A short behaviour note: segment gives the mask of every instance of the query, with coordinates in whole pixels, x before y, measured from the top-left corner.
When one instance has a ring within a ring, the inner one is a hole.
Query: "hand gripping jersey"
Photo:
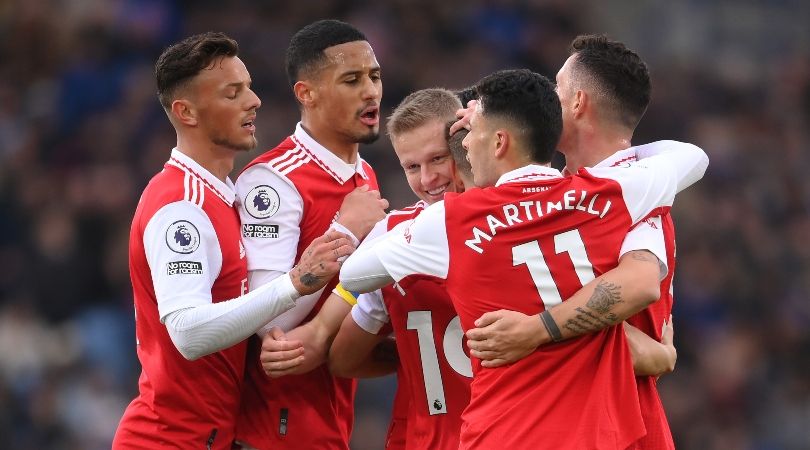
[[[458,449],[462,412],[469,402],[472,371],[459,320],[443,283],[433,278],[414,275],[381,289],[382,299],[378,295],[366,294],[359,296],[358,303],[351,311],[356,323],[370,333],[377,333],[389,320],[395,334],[400,363],[398,370],[398,398],[402,390],[410,393],[410,400],[406,414],[407,428],[405,449]],[[428,204],[419,201],[415,206],[392,212],[382,223],[384,231],[403,226],[421,213]],[[374,238],[370,233],[367,242]]]
[[[238,214],[233,206],[234,196],[231,182],[223,183],[188,157],[175,150],[165,168],[151,180],[143,193],[136,210],[130,233],[129,262],[136,316],[137,355],[142,367],[139,383],[139,394],[125,411],[113,442],[114,449],[175,448],[230,449],[235,435],[235,426],[243,377],[246,346],[244,342],[193,361],[186,360],[174,346],[160,318],[184,305],[223,301],[238,297],[247,291],[247,267],[239,232]]]
[[[638,328],[652,338],[660,341],[663,323],[667,320],[672,311],[673,300],[672,285],[675,268],[675,232],[671,214],[667,211],[658,221],[650,219],[639,224],[638,227],[646,226],[656,228],[663,234],[668,272],[662,281],[659,300],[638,313],[627,319],[628,323]],[[667,418],[656,387],[656,378],[651,376],[642,376],[636,378],[641,410],[647,432],[645,436],[634,443],[631,449],[640,450],[657,450],[664,449],[671,450],[675,448]],[[634,149],[618,151],[594,167],[609,167],[637,160]]]
[[[378,189],[376,178],[370,166],[359,158],[356,165],[349,166],[311,138],[299,124],[294,133],[277,147],[258,157],[247,166],[237,181],[243,237],[247,249],[249,269],[288,271],[311,242],[327,230],[335,218],[345,196],[360,185],[368,184],[372,189]],[[306,374],[271,379],[264,373],[259,358],[260,340],[254,336],[250,341],[240,415],[237,427],[237,440],[259,449],[347,449],[353,422],[353,402],[356,380],[333,377],[325,364]],[[314,316],[337,283],[337,276],[327,286],[306,320]]]

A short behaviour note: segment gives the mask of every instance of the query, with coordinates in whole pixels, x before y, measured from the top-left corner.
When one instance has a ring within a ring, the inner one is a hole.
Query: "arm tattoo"
[[[649,251],[645,250],[637,250],[635,251],[629,252],[629,256],[630,256],[635,260],[649,262],[658,263],[658,258],[653,254]]]
[[[586,306],[601,314],[606,315],[610,313],[612,308],[615,304],[623,302],[620,296],[620,286],[600,280],[595,289],[591,297],[586,304]]]
[[[597,285],[591,297],[586,304],[587,309],[580,307],[576,308],[577,314],[574,318],[568,319],[564,325],[565,328],[575,335],[580,335],[599,330],[607,327],[613,325],[618,322],[618,316],[611,310],[615,305],[623,302],[620,296],[621,287],[617,285],[600,280]]]

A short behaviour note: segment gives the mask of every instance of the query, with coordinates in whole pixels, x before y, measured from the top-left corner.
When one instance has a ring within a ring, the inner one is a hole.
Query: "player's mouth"
[[[367,126],[372,127],[379,125],[379,107],[375,105],[367,107],[360,111],[359,116],[360,122]]]
[[[447,190],[450,185],[450,182],[439,187],[429,190],[424,191],[428,196],[437,200],[443,199],[443,196]]]
[[[247,121],[243,122],[241,126],[242,128],[247,130],[252,133],[255,133],[256,130],[254,121],[255,121],[256,116],[251,116]]]

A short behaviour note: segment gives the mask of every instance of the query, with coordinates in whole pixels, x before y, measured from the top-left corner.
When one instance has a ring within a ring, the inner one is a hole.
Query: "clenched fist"
[[[383,219],[386,215],[385,210],[388,206],[388,201],[381,197],[379,191],[370,189],[366,184],[357,188],[345,197],[339,211],[337,222],[345,227],[361,240],[369,233],[376,223]]]

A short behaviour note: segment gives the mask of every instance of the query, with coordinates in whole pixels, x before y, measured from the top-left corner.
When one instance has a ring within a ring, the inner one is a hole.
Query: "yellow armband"
[[[342,284],[338,284],[333,291],[335,293],[341,297],[345,301],[350,305],[353,306],[357,304],[357,295],[343,288]]]

